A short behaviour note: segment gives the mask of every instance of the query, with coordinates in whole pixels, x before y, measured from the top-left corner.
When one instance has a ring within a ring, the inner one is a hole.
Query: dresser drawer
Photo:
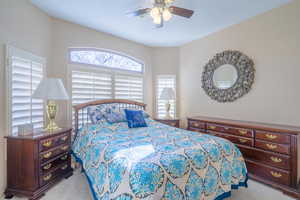
[[[205,129],[201,129],[192,127],[189,127],[188,130],[202,133],[206,133],[206,130]]]
[[[61,145],[53,149],[47,151],[40,154],[41,163],[48,162],[46,161],[50,160],[56,156],[60,154],[62,154],[68,152],[69,152],[70,148],[70,145],[66,144],[65,145]]]
[[[41,140],[39,144],[40,148],[40,152],[46,151],[50,149],[60,145],[63,144],[68,143],[70,138],[69,137],[70,134],[69,133],[65,133],[65,134],[47,139]]]
[[[45,164],[41,165],[40,172],[42,175],[48,173],[54,169],[58,168],[56,167],[62,164],[63,163],[64,163],[70,159],[67,158],[69,158],[68,154],[64,154],[62,155],[56,159],[52,161],[44,163]]]
[[[254,134],[253,135],[253,130],[249,129],[238,128],[234,127],[223,127],[225,128],[225,132],[228,133],[234,134],[234,135],[246,137],[251,138],[253,138]]]
[[[40,185],[42,186],[44,185],[65,173],[69,170],[71,169],[71,167],[69,163],[68,162],[64,162],[66,163],[63,163],[58,166],[50,172],[46,174],[40,176]]]
[[[256,150],[258,149],[244,147],[240,145],[238,145],[238,147],[242,153],[244,157],[244,158],[254,160],[260,162],[258,163],[263,163],[273,167],[275,167],[288,170],[291,168],[290,163],[290,157],[288,156],[283,155],[275,153],[266,152],[261,150]]]
[[[279,143],[290,144],[290,136],[286,134],[282,134],[276,133],[268,132],[257,130],[255,134],[256,135],[256,139],[258,139],[272,142]]]
[[[207,130],[210,130],[220,132],[225,132],[225,130],[226,130],[224,126],[216,124],[208,123],[207,126]]]
[[[265,166],[267,165],[258,164],[258,163],[247,160],[246,161],[247,168],[249,173],[254,174],[257,176],[264,178],[268,180],[272,180],[274,182],[285,185],[290,185],[290,174],[288,171],[282,170],[276,168]]]
[[[194,128],[201,129],[205,129],[205,124],[206,123],[197,121],[189,120],[189,123],[188,121],[190,129],[191,127]]]
[[[213,135],[224,138],[236,144],[240,144],[248,146],[253,146],[254,141],[252,140],[254,139],[242,137],[231,135],[224,133],[220,133],[212,131],[209,131],[209,133],[211,133]]]
[[[290,145],[279,144],[275,143],[268,142],[260,140],[256,140],[255,143],[255,147],[266,150],[274,152],[286,154],[290,154]]]

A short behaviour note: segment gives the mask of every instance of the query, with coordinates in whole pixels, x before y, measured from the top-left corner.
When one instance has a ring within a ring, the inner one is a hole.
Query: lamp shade
[[[175,93],[173,89],[174,88],[163,88],[163,89],[160,95],[160,99],[163,100],[174,100],[175,98]]]
[[[32,96],[32,98],[42,99],[47,100],[68,100],[69,98],[69,97],[63,84],[61,80],[62,79],[52,78],[44,78],[40,83],[37,88],[34,92]]]

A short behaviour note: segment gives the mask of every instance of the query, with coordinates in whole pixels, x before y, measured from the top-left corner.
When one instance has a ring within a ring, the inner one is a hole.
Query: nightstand
[[[180,120],[178,119],[162,119],[156,118],[155,120],[159,122],[167,125],[172,126],[179,128],[180,126]]]
[[[32,134],[27,136],[7,136],[7,187],[5,193],[6,198],[11,198],[15,195],[25,196],[32,200],[36,200],[42,197],[49,188],[63,178],[68,178],[73,174],[73,170],[71,167],[71,157],[70,153],[71,147],[71,135],[72,129],[69,128],[65,129],[61,129],[52,133],[43,131],[36,131]]]

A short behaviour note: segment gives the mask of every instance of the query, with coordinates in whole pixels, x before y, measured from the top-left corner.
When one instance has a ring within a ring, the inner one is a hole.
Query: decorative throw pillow
[[[105,109],[104,111],[105,107],[103,105],[99,105],[97,106],[92,106],[88,107],[87,112],[92,124],[95,124],[106,119],[104,117]]]
[[[107,122],[111,123],[126,122],[126,117],[123,109],[122,109],[116,104],[108,104],[105,110],[104,116],[107,121]]]
[[[131,110],[125,109],[124,112],[125,110],[126,118],[128,123],[128,127],[130,128],[147,127],[147,125],[144,118],[143,111],[141,110]]]

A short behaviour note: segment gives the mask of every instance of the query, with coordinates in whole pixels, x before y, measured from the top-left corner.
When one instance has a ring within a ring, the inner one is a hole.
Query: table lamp
[[[170,109],[171,107],[170,100],[175,100],[175,93],[173,89],[174,88],[163,88],[163,89],[160,95],[160,99],[162,100],[166,100],[166,114],[165,119],[170,119],[172,118],[170,114]]]
[[[32,96],[32,98],[41,99],[48,101],[47,108],[47,116],[49,120],[49,122],[45,129],[50,132],[53,131],[58,130],[60,129],[55,122],[55,119],[58,107],[55,103],[55,100],[66,100],[70,99],[63,84],[61,79],[53,78],[44,78],[40,83],[37,88],[34,92]]]

